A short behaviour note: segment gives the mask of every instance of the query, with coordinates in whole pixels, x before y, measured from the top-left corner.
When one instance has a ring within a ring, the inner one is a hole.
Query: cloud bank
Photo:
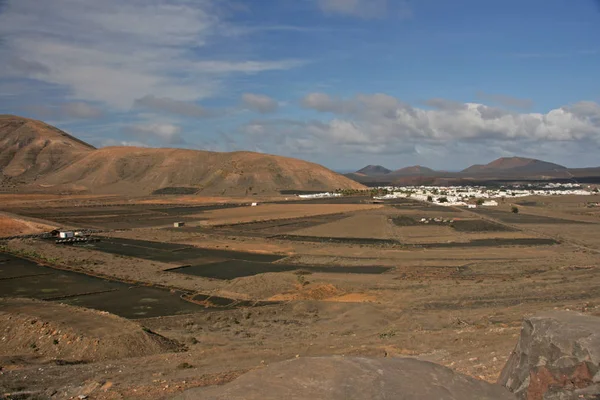
[[[584,101],[551,110],[546,113],[520,113],[506,109],[477,103],[465,103],[439,98],[426,101],[429,109],[414,107],[395,97],[385,94],[361,94],[348,98],[333,97],[325,93],[316,92],[307,94],[299,101],[302,107],[324,117],[307,121],[283,119],[256,120],[245,125],[243,132],[256,140],[273,141],[280,152],[299,154],[327,154],[342,157],[349,154],[359,154],[375,156],[398,155],[428,156],[433,157],[483,152],[495,155],[516,154],[534,155],[539,154],[560,154],[561,150],[575,152],[583,145],[587,150],[600,147],[600,105],[594,102]]]
[[[60,88],[71,98],[102,103],[111,108],[123,111],[130,109],[137,99],[146,99],[150,96],[177,101],[187,101],[203,99],[218,94],[223,80],[230,74],[254,74],[266,71],[291,69],[304,64],[298,60],[220,59],[203,49],[218,38],[227,36],[232,29],[221,16],[215,0],[129,0],[125,2],[117,0],[90,1],[70,0],[5,0],[0,18],[0,34],[3,38],[0,48],[0,58],[7,61],[0,69],[0,77],[30,79]]]

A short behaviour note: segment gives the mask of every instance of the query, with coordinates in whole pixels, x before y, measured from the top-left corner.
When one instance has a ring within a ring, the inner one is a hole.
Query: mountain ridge
[[[187,189],[191,192],[210,195],[278,194],[283,190],[314,191],[326,191],[338,189],[365,189],[362,185],[320,165],[297,159],[260,153],[242,152],[222,153],[198,150],[130,147],[106,147],[98,149],[44,122],[9,115],[0,117],[0,177],[4,182],[11,181],[11,187],[23,190],[38,190],[77,193],[137,195],[147,195],[163,189]]]

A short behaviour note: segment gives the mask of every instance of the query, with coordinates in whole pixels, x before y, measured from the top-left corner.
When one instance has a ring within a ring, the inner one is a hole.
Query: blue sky
[[[502,156],[521,155],[576,166],[600,166],[600,43],[600,2],[593,0],[455,0],[150,0],[44,0],[0,0],[0,111],[45,120],[97,146],[120,145],[193,148],[220,151],[252,150],[302,158],[340,170],[353,170],[372,163],[394,168],[417,164],[454,170]]]

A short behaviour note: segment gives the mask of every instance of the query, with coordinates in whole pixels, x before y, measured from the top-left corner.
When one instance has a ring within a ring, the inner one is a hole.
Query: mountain
[[[357,171],[356,170],[356,174],[360,174],[369,176],[384,175],[391,172],[392,171],[380,165],[367,165],[367,166]]]
[[[413,166],[407,167],[390,172],[391,175],[398,176],[407,176],[428,175],[433,175],[437,173],[435,170],[421,166],[417,165]]]
[[[12,116],[3,116],[0,120],[0,167],[1,176],[7,178],[20,177],[18,188],[33,190],[63,191],[102,194],[145,195],[158,191],[176,193],[180,191],[213,195],[277,194],[280,190],[321,191],[338,189],[364,189],[364,186],[317,164],[291,158],[248,152],[219,153],[206,151],[125,147],[110,147],[97,149],[55,128],[41,122]]]
[[[537,174],[548,173],[553,174],[566,171],[566,167],[556,164],[535,159],[516,157],[503,157],[484,165],[474,165],[462,171],[463,174],[484,174],[488,175],[500,173],[503,174],[509,173],[520,174]]]
[[[56,128],[42,122],[9,115],[0,115],[0,168],[2,179],[22,183],[30,183],[40,177],[57,170],[74,162],[89,153],[95,151],[94,147]]]

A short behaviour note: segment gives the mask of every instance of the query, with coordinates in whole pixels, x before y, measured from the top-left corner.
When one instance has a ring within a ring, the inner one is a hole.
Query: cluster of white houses
[[[465,206],[473,208],[479,206],[498,206],[498,201],[494,199],[506,199],[533,196],[580,195],[590,195],[594,192],[582,189],[580,185],[569,183],[565,184],[555,183],[551,183],[539,188],[534,188],[533,184],[526,187],[522,187],[493,189],[485,187],[473,186],[452,186],[448,187],[428,186],[384,187],[380,188],[389,191],[386,195],[377,197],[377,199],[410,198],[422,201],[427,201],[446,206]]]
[[[473,208],[480,206],[487,207],[499,205],[498,200],[532,196],[580,195],[591,195],[596,193],[583,189],[580,184],[570,183],[549,183],[545,184],[530,184],[505,188],[494,189],[481,186],[450,186],[446,187],[436,186],[389,186],[374,188],[388,193],[374,198],[380,200],[399,198],[409,198],[421,201],[425,201],[447,206],[463,206]],[[342,193],[325,193],[300,195],[301,198],[316,198],[339,197]]]

